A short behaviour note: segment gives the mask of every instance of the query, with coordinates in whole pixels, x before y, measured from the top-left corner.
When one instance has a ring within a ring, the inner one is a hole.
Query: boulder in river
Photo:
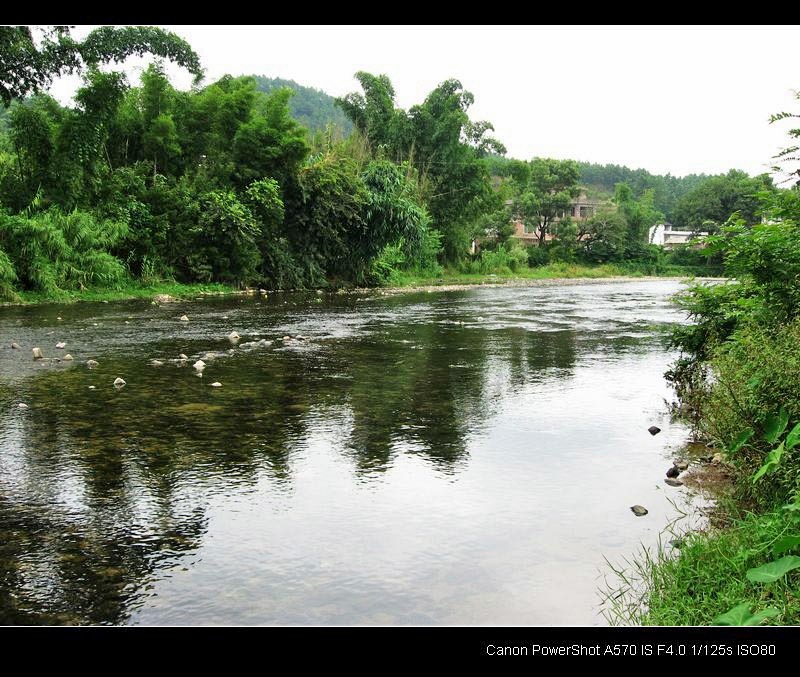
[[[93,369],[100,365],[99,364],[96,360],[90,359],[86,361],[86,364],[89,369]]]
[[[65,354],[63,358],[64,361],[73,361],[74,359],[72,355],[68,353],[69,354]]]
[[[158,367],[163,366],[164,362],[160,360],[156,359],[151,359],[149,363],[151,366]]]
[[[66,347],[66,343],[64,342],[58,342],[55,347],[58,349],[63,349]]]
[[[656,426],[651,426],[647,429],[649,433],[654,436],[660,432],[662,432],[660,428]]]
[[[17,407],[21,409],[25,409],[29,408],[27,404],[25,403],[19,403]]]
[[[668,478],[664,480],[667,485],[674,487],[682,486],[683,482],[680,480],[672,478]]]
[[[11,348],[14,349],[19,349],[20,347],[20,345],[18,343],[14,342],[11,343]]]
[[[93,385],[89,385],[88,388],[88,389],[93,390],[97,389],[95,388],[97,387]]]
[[[679,476],[680,472],[680,471],[677,467],[673,465],[672,467],[667,470],[666,475],[669,478],[675,478]]]
[[[185,354],[181,353],[179,356],[179,359],[182,360],[188,360],[188,356]]]
[[[640,505],[635,505],[630,507],[630,509],[637,517],[642,516],[648,514],[648,510],[644,507]]]
[[[214,388],[220,387],[223,385],[219,382],[214,382],[209,385],[212,387],[216,387]]]
[[[236,331],[232,331],[228,336],[229,340],[234,343],[239,341],[241,337],[240,336]]]
[[[188,316],[184,315],[182,315],[179,319],[179,321],[184,322],[188,322],[189,320]]]
[[[117,377],[113,383],[114,387],[120,388],[126,385],[126,381],[119,377]]]
[[[193,366],[196,370],[201,371],[206,367],[206,363],[201,360],[197,360],[193,365]]]
[[[32,355],[34,360],[39,360],[44,358],[41,348],[35,347],[33,348],[32,349]]]

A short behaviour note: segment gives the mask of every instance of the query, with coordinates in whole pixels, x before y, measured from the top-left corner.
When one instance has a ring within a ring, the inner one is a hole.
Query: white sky
[[[199,54],[209,83],[224,74],[256,74],[290,79],[337,96],[359,88],[352,74],[359,70],[388,75],[396,89],[396,104],[405,109],[420,101],[443,80],[455,77],[476,97],[470,113],[473,120],[486,119],[494,123],[496,136],[507,146],[509,156],[527,159],[536,156],[565,158],[646,168],[655,173],[719,173],[735,167],[754,174],[769,170],[770,157],[788,142],[788,122],[768,125],[769,114],[785,110],[800,112],[800,103],[792,95],[800,86],[797,47],[800,42],[800,26],[710,27],[664,27],[374,26],[163,26],[185,38]],[[63,99],[74,91],[75,81],[64,78],[54,86],[53,94]],[[174,85],[188,88],[190,76],[175,69]],[[142,67],[132,58],[125,68],[131,73]],[[77,27],[75,35],[82,36],[89,28]]]

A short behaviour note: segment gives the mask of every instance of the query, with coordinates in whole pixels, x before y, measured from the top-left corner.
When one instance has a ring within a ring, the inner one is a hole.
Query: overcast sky
[[[476,97],[470,117],[489,120],[511,156],[526,159],[536,156],[566,158],[647,168],[651,172],[683,175],[696,172],[717,173],[735,167],[755,174],[768,170],[771,156],[787,142],[786,123],[767,124],[770,114],[785,110],[800,111],[794,92],[800,88],[800,63],[797,56],[800,26],[752,27],[514,27],[226,26],[164,26],[185,38],[199,54],[209,83],[224,74],[256,74],[291,79],[338,96],[358,88],[352,74],[359,70],[388,74],[396,90],[398,107],[406,108],[423,100],[429,91],[445,79],[456,78]],[[62,99],[74,88],[75,82],[64,78],[53,92]],[[190,76],[175,70],[174,84],[188,88]],[[132,58],[126,68],[135,78],[141,62]],[[88,27],[77,27],[76,36],[86,33]]]

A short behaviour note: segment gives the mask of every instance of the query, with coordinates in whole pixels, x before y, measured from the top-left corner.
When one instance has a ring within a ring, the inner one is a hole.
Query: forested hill
[[[301,85],[294,81],[277,78],[270,78],[263,76],[254,76],[259,90],[268,94],[274,90],[285,87],[294,90],[295,94],[289,101],[290,113],[296,120],[313,131],[324,129],[330,123],[342,130],[345,135],[349,135],[353,128],[352,124],[342,111],[334,102],[334,98],[321,90]]]
[[[584,162],[579,162],[581,183],[598,196],[610,196],[614,194],[615,185],[619,183],[627,183],[638,198],[644,191],[650,189],[654,190],[654,205],[668,217],[679,199],[710,177],[704,174],[693,174],[681,177],[653,174],[644,169],[630,169],[629,167],[611,164],[602,165]]]

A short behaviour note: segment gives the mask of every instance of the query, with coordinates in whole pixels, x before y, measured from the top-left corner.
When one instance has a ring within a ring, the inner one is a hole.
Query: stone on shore
[[[684,471],[688,469],[689,463],[688,461],[682,460],[678,460],[674,461],[674,467],[678,469],[680,472]]]
[[[669,478],[676,478],[680,474],[680,470],[675,466],[673,466],[667,470],[666,475]]]
[[[668,478],[664,480],[667,485],[674,487],[682,486],[683,482],[680,480],[672,478]]]

